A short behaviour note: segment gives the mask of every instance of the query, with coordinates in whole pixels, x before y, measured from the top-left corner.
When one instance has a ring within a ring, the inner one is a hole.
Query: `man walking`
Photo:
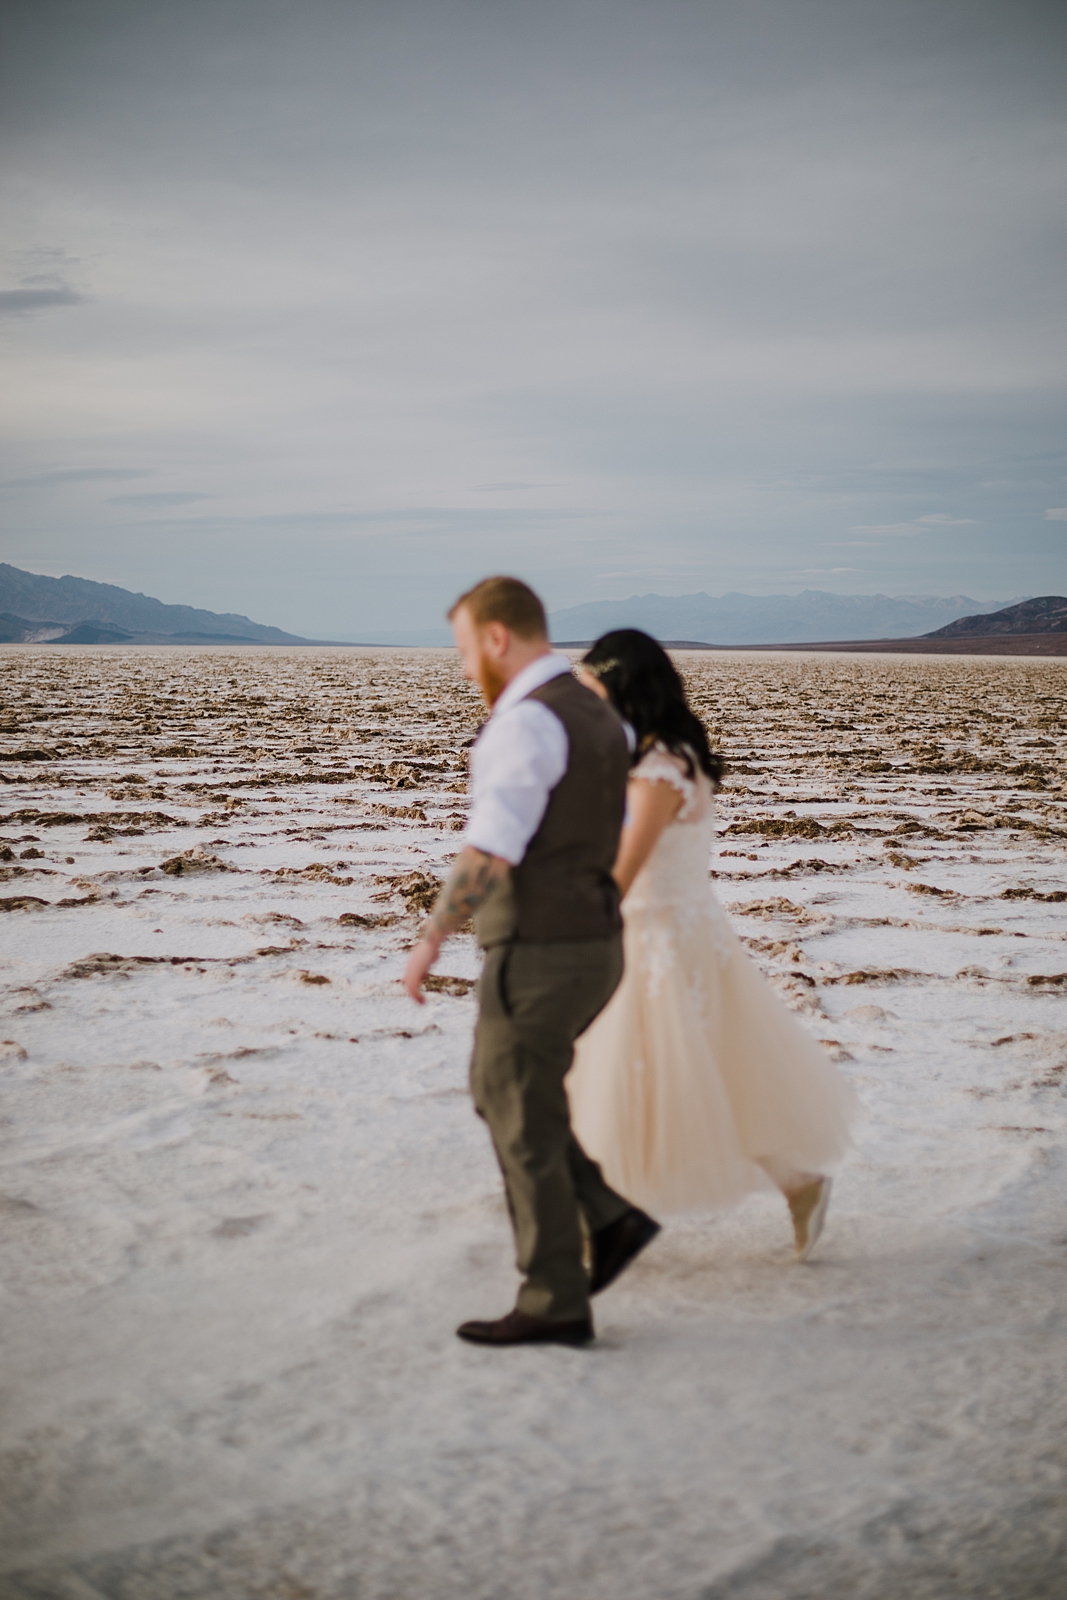
[[[621,921],[612,870],[623,819],[629,755],[625,731],[612,709],[575,679],[565,658],[550,650],[544,608],[534,592],[514,577],[485,578],[458,600],[449,615],[466,676],[478,682],[492,713],[472,752],[472,806],[463,848],[409,959],[404,984],[416,1001],[446,937],[472,916],[484,956],[471,1074],[474,1105],[488,1125],[503,1176],[522,1281],[514,1310],[495,1321],[464,1322],[457,1334],[470,1342],[499,1345],[535,1342],[586,1344],[594,1335],[588,1297],[608,1286],[659,1230],[657,1223],[610,1189],[571,1131],[564,1079],[571,1065],[574,1041],[607,1003],[622,974]],[[591,1239],[592,1271],[583,1266],[582,1220]]]

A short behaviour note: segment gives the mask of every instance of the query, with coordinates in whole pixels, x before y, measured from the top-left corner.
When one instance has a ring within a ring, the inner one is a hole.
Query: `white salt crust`
[[[776,1196],[673,1223],[597,1307],[594,1348],[481,1352],[453,1339],[458,1320],[505,1311],[516,1287],[496,1167],[464,1090],[477,952],[465,937],[445,950],[446,984],[418,1011],[397,984],[421,898],[445,869],[463,821],[463,749],[483,715],[448,652],[2,647],[0,828],[3,968],[0,990],[0,1320],[3,1324],[0,1597],[389,1600],[755,1599],[1053,1596],[1067,1561],[1066,939],[1065,867],[1067,662],[757,654],[679,655],[695,701],[735,767],[722,796],[718,889],[756,957],[835,1055],[867,1105],[816,1255],[794,1267],[786,1215]]]

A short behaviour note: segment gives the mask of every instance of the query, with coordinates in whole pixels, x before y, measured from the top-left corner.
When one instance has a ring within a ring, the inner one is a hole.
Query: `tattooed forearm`
[[[455,932],[480,908],[509,871],[508,863],[501,858],[487,854],[469,845],[461,851],[439,895],[428,923],[443,938]]]
[[[459,855],[418,940],[409,954],[403,982],[410,997],[418,1004],[424,1004],[423,986],[438,957],[444,939],[461,928],[475,911],[486,901],[510,870],[506,861],[468,846]]]

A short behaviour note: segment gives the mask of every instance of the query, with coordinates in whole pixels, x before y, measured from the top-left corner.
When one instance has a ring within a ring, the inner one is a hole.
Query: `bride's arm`
[[[627,817],[612,873],[624,898],[637,875],[651,854],[661,834],[683,805],[683,795],[669,781],[630,778],[627,790]]]

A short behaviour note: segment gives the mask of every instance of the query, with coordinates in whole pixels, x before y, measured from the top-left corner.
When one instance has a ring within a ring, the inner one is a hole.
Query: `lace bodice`
[[[698,766],[691,777],[686,773],[683,761],[658,744],[645,755],[632,771],[632,779],[667,782],[680,791],[683,801],[680,810],[664,830],[624,900],[624,916],[670,903],[676,907],[687,902],[695,908],[706,908],[710,897],[708,875],[715,820],[712,784]]]

